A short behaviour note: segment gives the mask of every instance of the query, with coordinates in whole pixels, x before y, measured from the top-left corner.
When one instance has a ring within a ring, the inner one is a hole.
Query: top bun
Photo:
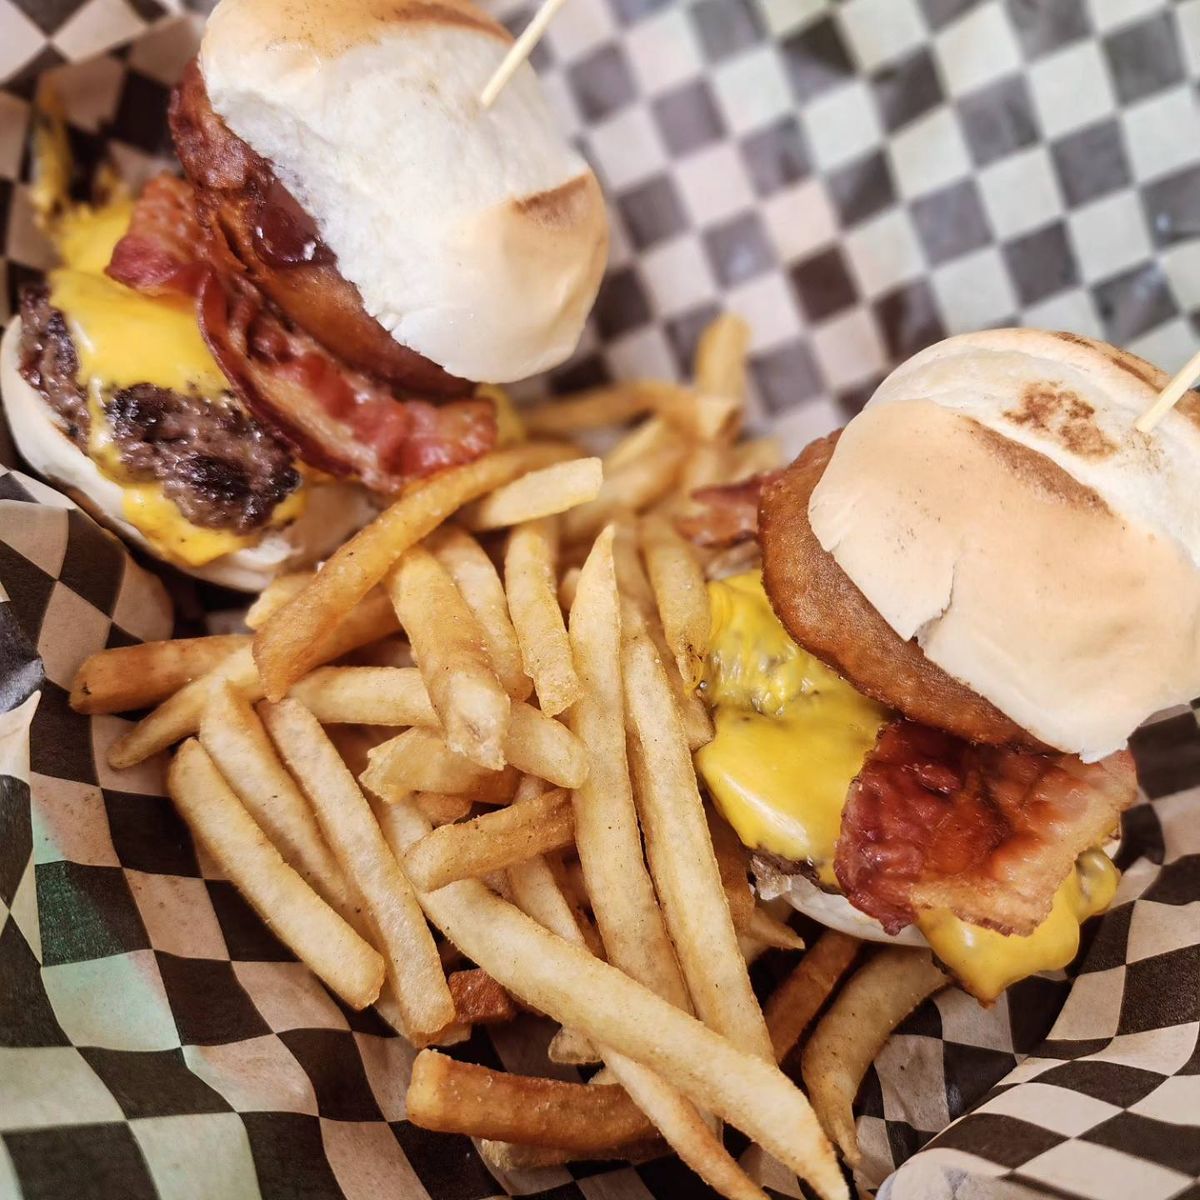
[[[849,423],[809,504],[809,518],[817,539],[901,638],[916,638],[928,658],[1048,745],[1092,761],[1120,748],[1134,729],[1153,712],[1200,694],[1200,512],[1193,497],[1200,470],[1200,400],[1190,394],[1147,436],[1133,424],[1168,380],[1162,371],[1114,347],[1072,335],[1013,329],[953,337],[918,354],[886,378],[862,413]]]
[[[598,182],[556,127],[532,70],[523,64],[489,110],[483,111],[477,97],[512,43],[504,29],[465,0],[222,0],[210,16],[199,61],[211,105],[233,131],[269,162],[338,258],[338,270],[360,291],[365,309],[400,342],[463,378],[492,382],[514,380],[558,364],[573,351],[600,280],[607,252],[607,222]]]

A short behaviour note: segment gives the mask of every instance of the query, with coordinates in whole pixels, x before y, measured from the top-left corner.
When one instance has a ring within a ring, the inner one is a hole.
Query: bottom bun
[[[312,485],[303,515],[286,527],[267,530],[256,544],[197,567],[184,566],[164,557],[146,537],[122,516],[123,488],[109,478],[57,426],[45,401],[19,372],[20,318],[12,320],[0,343],[0,394],[12,437],[22,457],[38,473],[57,486],[90,515],[129,542],[196,578],[236,590],[258,592],[279,574],[311,564],[328,554],[376,514],[364,489],[352,484]]]

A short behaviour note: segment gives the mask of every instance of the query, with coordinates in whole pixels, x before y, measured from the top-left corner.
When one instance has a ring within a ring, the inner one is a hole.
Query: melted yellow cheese
[[[773,613],[762,586],[761,573],[754,572],[709,584],[712,631],[702,693],[714,712],[715,739],[697,752],[695,762],[718,806],[746,845],[811,865],[824,885],[836,887],[832,862],[846,794],[886,716],[886,710],[860,694],[792,640]]]
[[[823,886],[837,890],[832,864],[847,792],[888,713],[795,644],[774,615],[764,591],[759,571],[709,584],[712,632],[701,691],[713,709],[715,737],[694,755],[697,768],[719,808],[747,846],[811,865]],[[1114,896],[1119,875],[1105,853],[1096,849],[1085,852],[1055,895],[1050,916],[1028,937],[1008,936],[964,922],[945,909],[923,913],[916,924],[938,957],[976,998],[989,1003],[1012,983],[1033,973],[1065,967],[1078,952],[1081,922],[1107,908]]]
[[[1081,922],[1105,910],[1113,900],[1119,881],[1119,872],[1102,849],[1086,850],[1055,894],[1049,917],[1028,936],[1006,935],[961,921],[946,910],[934,910],[920,915],[916,923],[938,958],[960,979],[967,990],[988,1004],[1012,984],[1039,971],[1060,969],[1068,965],[1079,951]]]
[[[50,303],[64,314],[79,360],[77,378],[87,391],[90,422],[88,453],[103,474],[123,486],[122,514],[166,559],[194,568],[254,544],[258,536],[200,527],[187,520],[158,483],[132,481],[113,442],[102,398],[109,390],[145,383],[175,391],[198,393],[213,403],[229,403],[228,384],[202,337],[190,299],[144,296],[104,275],[116,243],[128,229],[133,201],[121,198],[101,207],[77,206],[68,209],[55,221],[54,236],[63,265],[49,273]],[[307,493],[302,487],[274,509],[270,525],[277,527],[295,520],[305,508]]]

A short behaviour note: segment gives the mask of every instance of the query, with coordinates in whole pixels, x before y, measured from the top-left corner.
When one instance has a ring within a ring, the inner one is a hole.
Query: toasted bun
[[[57,427],[44,400],[19,373],[17,353],[21,320],[13,319],[0,342],[0,397],[16,448],[32,468],[62,490],[94,518],[127,540],[159,558],[162,552],[122,516],[123,489],[101,473],[95,464]],[[348,485],[315,486],[303,515],[288,527],[267,532],[255,545],[194,568],[179,565],[179,569],[205,581],[247,592],[259,591],[278,574],[313,562],[330,552],[374,514],[363,489]]]
[[[917,639],[928,658],[1048,745],[1093,761],[1121,747],[1134,728],[1155,711],[1200,694],[1200,511],[1193,498],[1200,472],[1200,402],[1191,396],[1150,435],[1138,433],[1133,423],[1167,379],[1149,364],[1112,347],[1070,335],[1026,330],[1001,330],[952,338],[916,355],[885,380],[865,409],[847,427],[809,503],[810,523],[819,541],[899,636]]]
[[[317,225],[343,276],[359,288],[366,311],[402,343],[463,378],[493,382],[514,380],[558,364],[573,350],[599,284],[607,252],[607,222],[597,179],[557,131],[532,69],[524,64],[487,112],[478,103],[479,93],[511,44],[506,31],[472,5],[455,0],[222,0],[209,19],[201,50],[201,69],[212,106],[238,136],[264,157]]]

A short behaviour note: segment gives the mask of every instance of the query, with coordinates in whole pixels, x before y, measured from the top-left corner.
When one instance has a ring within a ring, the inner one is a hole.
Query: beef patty
[[[107,391],[101,400],[122,466],[133,482],[158,482],[188,520],[201,527],[248,533],[265,526],[278,504],[302,483],[290,449],[255,420],[232,397],[217,403],[196,393],[181,393],[145,383]],[[27,287],[21,297],[22,330],[19,357],[22,376],[43,396],[64,432],[81,451],[87,454],[90,424],[86,393],[77,380],[78,356],[62,313],[51,305],[47,286]]]

